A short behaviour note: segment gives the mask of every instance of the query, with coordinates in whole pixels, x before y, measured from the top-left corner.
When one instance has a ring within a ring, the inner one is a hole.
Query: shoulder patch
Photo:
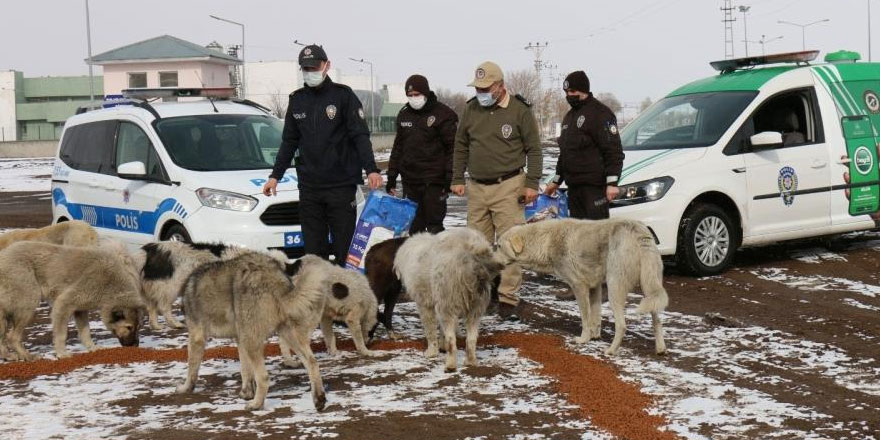
[[[514,97],[520,101],[528,107],[530,107],[532,106],[531,102],[521,95],[519,94],[515,94]]]

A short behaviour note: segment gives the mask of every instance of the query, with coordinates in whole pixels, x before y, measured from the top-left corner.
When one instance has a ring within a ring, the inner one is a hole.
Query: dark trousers
[[[335,258],[335,263],[344,266],[356,225],[356,187],[352,185],[343,187],[320,189],[301,188],[300,193],[300,216],[304,242],[304,251],[308,254],[314,254],[326,259],[332,254]],[[327,238],[332,233],[332,244]]]
[[[606,196],[606,186],[578,185],[569,187],[567,195],[568,195],[569,210],[572,218],[580,219],[599,220],[609,218],[609,205]]]
[[[417,203],[418,206],[415,217],[410,229],[410,234],[414,234],[420,232],[438,233],[444,230],[443,222],[447,212],[447,206],[448,190],[445,185],[435,184],[427,184],[411,185],[404,183],[403,188],[404,197]]]

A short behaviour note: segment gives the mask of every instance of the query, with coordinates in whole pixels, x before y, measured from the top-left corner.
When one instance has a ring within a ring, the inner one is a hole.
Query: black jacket
[[[396,120],[396,132],[387,173],[389,185],[393,185],[399,174],[405,184],[440,184],[449,186],[452,176],[452,164],[454,144],[458,121],[458,117],[452,109],[438,101],[434,92],[430,92],[425,106],[417,111],[407,104],[400,111]]]
[[[578,185],[604,186],[610,184],[616,185],[620,177],[624,158],[616,118],[613,112],[590,94],[588,98],[582,101],[568,112],[563,119],[561,134],[558,140],[560,152],[554,182],[558,183],[567,182],[569,186]]]
[[[379,171],[374,160],[369,132],[364,116],[362,105],[352,90],[347,86],[333,82],[328,78],[318,87],[302,87],[290,95],[280,147],[271,176],[280,180],[294,156],[299,188],[329,188],[363,183],[362,169],[368,173]]]

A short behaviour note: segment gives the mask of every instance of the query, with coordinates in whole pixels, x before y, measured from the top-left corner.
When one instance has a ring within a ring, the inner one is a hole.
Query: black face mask
[[[580,96],[576,95],[567,95],[566,97],[566,101],[568,102],[571,107],[575,108],[580,106],[583,102],[583,100],[581,100]]]

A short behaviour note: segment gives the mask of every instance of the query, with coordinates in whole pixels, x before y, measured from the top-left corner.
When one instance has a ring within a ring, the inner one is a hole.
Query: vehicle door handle
[[[731,170],[735,173],[744,173],[746,172],[746,168],[744,167],[737,167],[739,168],[734,168]]]
[[[825,167],[827,165],[827,161],[822,160],[818,159],[814,159],[811,164],[811,168],[817,169]]]

